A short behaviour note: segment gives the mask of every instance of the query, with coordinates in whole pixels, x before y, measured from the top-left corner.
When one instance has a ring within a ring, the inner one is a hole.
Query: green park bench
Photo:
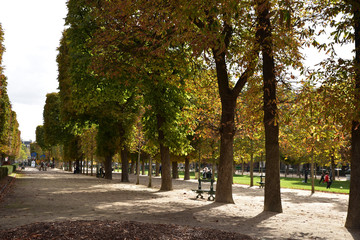
[[[209,195],[208,200],[210,201],[214,201],[215,197],[216,190],[215,192],[213,185],[213,183],[216,181],[213,179],[203,178],[199,178],[198,181],[199,181],[198,185],[198,189],[191,190],[193,191],[197,193],[197,194],[196,198],[200,198],[204,199],[203,194],[203,193],[207,193]],[[210,190],[206,190],[202,189],[202,182],[210,182]]]
[[[263,182],[263,178],[265,178],[265,176],[264,175],[260,175],[260,181],[256,183],[258,183],[260,188],[263,188],[265,185],[265,179]]]

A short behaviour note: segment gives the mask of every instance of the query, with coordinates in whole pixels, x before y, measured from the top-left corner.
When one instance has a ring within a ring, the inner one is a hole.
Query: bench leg
[[[213,194],[209,194],[208,200],[210,201],[214,201],[215,200],[215,196]]]
[[[204,199],[203,195],[201,193],[197,193],[199,194],[195,197],[198,198]]]

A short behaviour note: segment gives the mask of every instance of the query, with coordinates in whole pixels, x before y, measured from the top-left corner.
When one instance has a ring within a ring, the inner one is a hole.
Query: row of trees
[[[355,219],[360,216],[360,209],[356,200],[360,193],[358,143],[359,109],[357,101],[359,55],[357,47],[356,61],[336,60],[332,43],[327,45],[318,43],[315,37],[319,32],[317,25],[330,23],[334,29],[334,43],[344,43],[355,39],[358,47],[359,2],[350,0],[297,2],[274,0],[232,1],[137,1],[117,0],[102,2],[98,1],[68,0],[67,28],[63,33],[57,60],[59,69],[59,94],[48,94],[44,112],[44,148],[62,145],[64,160],[80,162],[85,156],[92,158],[96,152],[89,151],[89,146],[97,146],[96,154],[104,159],[106,178],[111,179],[112,156],[120,152],[123,169],[127,169],[129,152],[145,151],[154,157],[158,153],[162,167],[162,179],[161,190],[171,190],[171,156],[182,156],[193,159],[204,150],[212,160],[218,159],[218,178],[216,196],[216,202],[232,202],[232,179],[234,152],[239,156],[248,156],[251,161],[255,155],[263,156],[266,163],[266,175],[264,211],[282,212],[279,168],[280,156],[286,161],[308,162],[310,158],[312,167],[320,155],[334,159],[347,159],[349,141],[352,145],[351,163],[352,171],[349,213],[346,226],[359,228],[359,223]],[[332,54],[328,60],[323,62],[323,70],[312,72],[302,68],[301,46],[311,44]],[[306,77],[300,89],[293,90],[291,69],[299,69]],[[122,171],[122,180],[127,182],[127,171]],[[314,84],[314,80],[320,80],[321,86]],[[80,144],[87,141],[93,145]],[[234,143],[238,152],[234,151]]]
[[[5,48],[3,44],[4,36],[1,24],[0,25],[0,165],[2,165],[7,159],[9,162],[13,162],[20,152],[21,146],[21,140],[20,136],[19,125],[17,119],[16,113],[12,110],[10,101],[7,92],[7,79],[3,72],[4,68],[2,64],[2,58]]]

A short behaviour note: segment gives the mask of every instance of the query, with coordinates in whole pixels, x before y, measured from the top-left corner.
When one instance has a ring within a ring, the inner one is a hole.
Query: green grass
[[[315,191],[333,192],[336,193],[344,193],[348,194],[349,192],[350,181],[334,181],[332,184],[330,189],[326,189],[326,185],[325,183],[321,184],[319,184],[319,179],[315,179]],[[289,178],[281,177],[280,180],[280,184],[281,188],[300,189],[307,190],[311,191],[311,179],[308,179],[308,183],[303,183],[304,178]],[[250,176],[244,175],[243,176],[239,175],[234,175],[234,183],[248,185],[250,185]],[[254,176],[254,185],[259,185],[256,183],[260,181],[260,177],[256,176]]]
[[[333,181],[330,189],[326,189],[326,183],[319,184],[319,179],[315,179],[315,191],[319,191],[336,193],[349,194],[350,185],[350,181]],[[303,183],[304,178],[289,178],[281,177],[280,182],[281,188],[298,189],[307,190],[311,191],[311,179],[309,178],[307,183]],[[250,185],[250,176],[246,175],[234,175],[234,184]],[[260,182],[260,177],[254,175],[254,186],[260,185],[256,182]],[[179,178],[182,179],[184,178],[184,172],[179,171]],[[195,180],[195,173],[190,171],[190,178]],[[146,173],[147,175],[147,170]]]

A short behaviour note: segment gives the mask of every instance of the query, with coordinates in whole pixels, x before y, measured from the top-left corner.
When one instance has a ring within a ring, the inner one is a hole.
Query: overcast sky
[[[36,126],[43,124],[43,107],[45,102],[46,94],[57,91],[58,84],[57,79],[56,49],[59,45],[59,41],[64,27],[64,20],[67,11],[66,6],[66,0],[0,0],[0,19],[5,35],[5,39],[4,43],[6,51],[3,57],[3,64],[5,67],[5,75],[8,80],[8,92],[13,110],[17,113],[17,117],[20,127],[22,140],[31,140],[35,141],[35,132]]]
[[[53,92],[57,91],[58,84],[57,79],[57,66],[56,61],[57,49],[62,32],[64,28],[64,20],[67,11],[66,6],[66,0],[0,0],[0,22],[5,33],[5,44],[6,51],[3,57],[3,63],[5,67],[5,75],[8,79],[8,92],[13,109],[17,114],[17,118],[20,124],[21,136],[22,140],[36,140],[35,135],[36,126],[43,124],[43,109],[47,93]],[[318,62],[324,55],[312,49],[305,54],[308,56],[307,65],[311,66]],[[344,51],[342,55],[351,56],[350,50],[355,46],[351,46]]]

